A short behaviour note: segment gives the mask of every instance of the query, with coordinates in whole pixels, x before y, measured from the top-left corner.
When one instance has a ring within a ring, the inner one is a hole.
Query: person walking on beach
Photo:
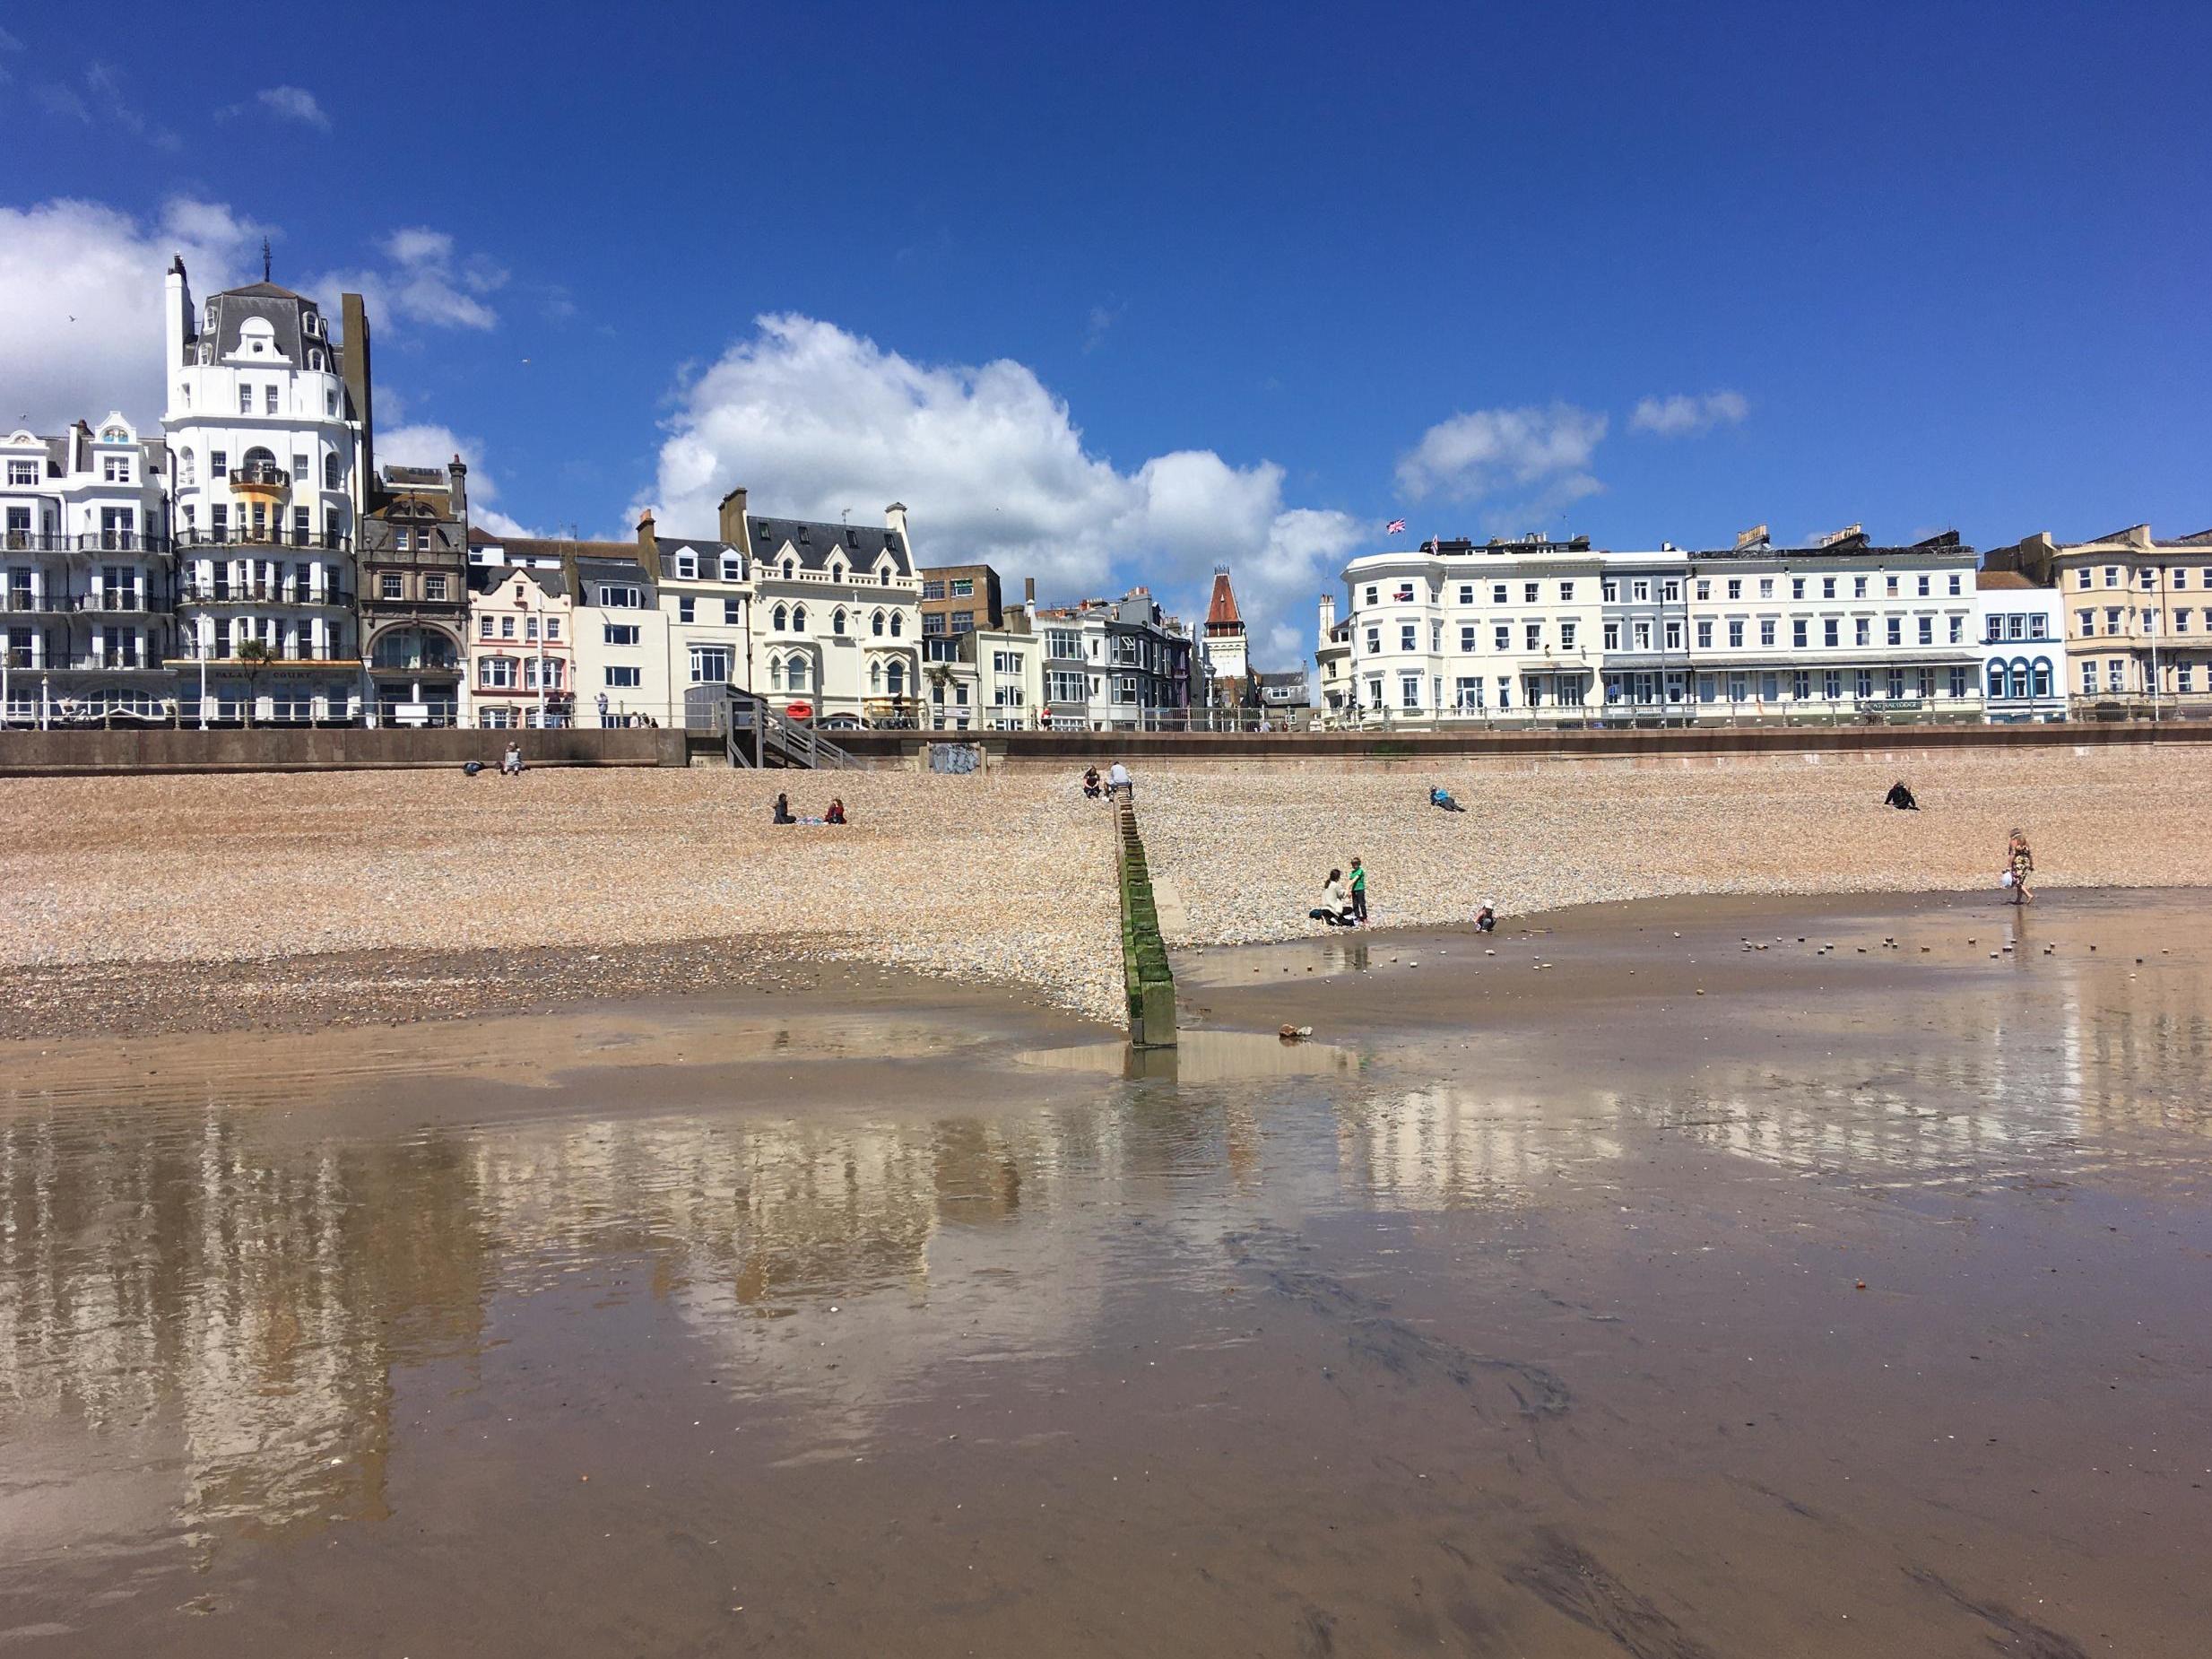
[[[2015,905],[2020,905],[2034,901],[2029,882],[2034,867],[2032,850],[2023,830],[2017,827],[2011,830],[2007,853],[2007,862]]]
[[[1356,925],[1364,925],[1367,922],[1366,874],[1360,857],[1353,856],[1350,866],[1349,892],[1353,919]]]

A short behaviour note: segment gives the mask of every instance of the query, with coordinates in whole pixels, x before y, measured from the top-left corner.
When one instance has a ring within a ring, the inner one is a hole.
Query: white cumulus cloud
[[[1742,394],[1731,390],[1722,390],[1700,396],[1677,394],[1663,397],[1646,396],[1639,401],[1629,417],[1630,430],[1660,437],[1694,436],[1719,426],[1739,424],[1748,415],[1748,402]]]
[[[0,206],[0,421],[52,431],[71,419],[96,420],[111,409],[120,409],[143,429],[158,425],[163,399],[163,275],[173,255],[183,254],[196,298],[243,278],[264,229],[221,204],[177,197],[151,222],[90,200],[57,199],[21,209]]]
[[[285,84],[257,91],[256,100],[276,117],[306,125],[325,131],[331,130],[331,121],[312,92],[303,88]]]
[[[1461,413],[1429,428],[1398,464],[1395,475],[1407,498],[1418,501],[1433,496],[1462,502],[1513,491],[1527,498],[1522,510],[1558,505],[1598,491],[1602,487],[1590,473],[1594,455],[1609,427],[1606,415],[1561,402],[1543,407],[1497,408]]]
[[[420,421],[377,431],[375,436],[375,461],[379,469],[387,465],[443,468],[456,456],[468,466],[467,489],[470,521],[496,535],[529,537],[537,534],[493,505],[499,492],[490,473],[485,469],[481,440],[458,435],[448,426]]]
[[[758,317],[755,331],[681,389],[661,453],[652,501],[664,527],[681,534],[712,531],[722,495],[742,483],[759,513],[877,522],[885,502],[906,503],[920,559],[928,563],[991,562],[1017,595],[1020,578],[1034,575],[1046,600],[1097,596],[1141,580],[1191,623],[1199,620],[1215,562],[1229,563],[1261,667],[1289,666],[1311,650],[1310,605],[1360,539],[1361,526],[1342,512],[1286,505],[1281,468],[1267,461],[1238,467],[1209,449],[1170,452],[1125,471],[1088,447],[1069,408],[1026,365],[1005,359],[980,365],[923,364],[828,322],[788,313]]]
[[[378,245],[386,260],[383,265],[332,273],[316,280],[311,288],[329,308],[342,291],[361,292],[369,307],[373,326],[383,321],[487,331],[498,326],[498,314],[487,299],[508,281],[507,272],[481,256],[457,256],[452,234],[425,227],[408,227],[390,232]]]

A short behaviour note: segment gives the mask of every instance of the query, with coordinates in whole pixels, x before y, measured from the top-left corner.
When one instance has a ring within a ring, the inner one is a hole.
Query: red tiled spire
[[[1245,628],[1231,586],[1227,566],[1217,566],[1205,624],[1209,635],[1242,634]]]

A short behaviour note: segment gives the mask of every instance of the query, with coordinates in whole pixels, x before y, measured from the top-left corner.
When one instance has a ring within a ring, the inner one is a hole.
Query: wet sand
[[[1193,1054],[1170,1074],[1123,1075],[1088,1026],[999,997],[707,995],[301,1038],[160,1036],[50,1050],[11,1069],[0,1112],[0,1646],[29,1653],[1637,1655],[2194,1655],[2212,1620],[2212,1413],[2206,1065],[2212,1041],[2212,906],[2202,895],[2067,892],[2022,914],[1973,898],[1675,901],[1530,917],[1498,936],[1396,934],[1209,952],[1183,965]],[[1312,1044],[1239,1041],[1287,1021],[1315,1027]]]

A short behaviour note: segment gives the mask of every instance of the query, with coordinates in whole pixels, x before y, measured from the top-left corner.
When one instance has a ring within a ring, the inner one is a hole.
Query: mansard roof
[[[846,525],[748,515],[754,545],[748,551],[762,564],[779,560],[788,550],[803,570],[827,570],[833,558],[840,558],[849,569],[873,571],[883,554],[889,553],[897,575],[912,576],[915,569],[905,536],[887,527]]]

